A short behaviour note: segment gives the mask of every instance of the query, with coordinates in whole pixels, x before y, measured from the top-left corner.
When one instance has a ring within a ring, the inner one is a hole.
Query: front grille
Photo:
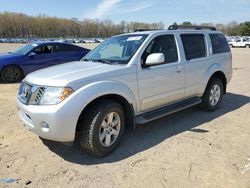
[[[34,101],[36,101],[34,102],[38,104],[41,100],[42,97],[44,93],[46,88],[45,87],[41,87],[39,88]]]
[[[46,87],[43,87],[29,84],[25,82],[23,82],[20,87],[19,94],[18,96],[21,102],[28,105],[30,104],[33,105],[37,105],[39,104],[42,97],[46,89]]]

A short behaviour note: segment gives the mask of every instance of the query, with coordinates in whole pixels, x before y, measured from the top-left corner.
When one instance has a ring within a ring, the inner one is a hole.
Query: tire
[[[250,48],[250,45],[248,44],[244,47],[249,48]]]
[[[124,110],[120,104],[116,102],[109,100],[105,100],[91,106],[87,109],[86,114],[82,119],[80,123],[79,136],[79,140],[83,150],[90,154],[94,156],[101,157],[106,155],[110,153],[115,150],[119,143],[123,135],[125,127],[125,116]],[[111,124],[115,124],[115,126]]]
[[[234,47],[232,44],[228,45],[232,48]]]
[[[205,110],[209,111],[213,111],[217,110],[221,103],[223,99],[223,93],[224,89],[223,84],[221,80],[217,78],[211,78],[202,97],[201,107]]]
[[[9,66],[4,67],[1,72],[1,77],[3,81],[9,83],[13,83],[21,81],[23,77],[23,73],[21,69],[18,67],[13,65],[9,65]]]

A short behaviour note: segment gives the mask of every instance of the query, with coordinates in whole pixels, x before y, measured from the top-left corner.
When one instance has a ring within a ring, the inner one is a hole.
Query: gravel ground
[[[144,125],[137,127],[135,131],[127,133],[116,151],[105,158],[94,158],[83,152],[77,142],[73,147],[68,147],[56,142],[42,140],[24,128],[18,117],[15,102],[19,84],[0,84],[0,178],[16,178],[19,182],[9,183],[0,183],[0,187],[128,187],[153,187],[157,188],[164,187],[213,187],[238,188],[243,187],[250,188],[250,73],[250,49],[232,49],[234,76],[228,87],[228,92],[224,97],[224,102],[220,109],[212,113],[202,111],[194,107]],[[0,44],[0,52],[11,50],[18,46],[14,44]]]

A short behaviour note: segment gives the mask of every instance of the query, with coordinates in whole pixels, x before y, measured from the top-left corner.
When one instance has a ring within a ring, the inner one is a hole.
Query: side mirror
[[[146,60],[145,65],[148,66],[160,64],[165,62],[165,55],[162,53],[153,53],[149,55]]]
[[[33,56],[38,55],[34,52],[31,52],[27,55],[30,57],[35,57]]]

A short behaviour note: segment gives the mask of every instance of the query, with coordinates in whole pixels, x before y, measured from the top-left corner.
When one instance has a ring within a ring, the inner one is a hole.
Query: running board
[[[173,104],[172,104],[162,108],[154,110],[154,111],[147,112],[143,114],[136,116],[136,124],[143,124],[157,119],[168,115],[179,111],[190,107],[198,104],[201,103],[201,99],[197,97],[189,99]]]

